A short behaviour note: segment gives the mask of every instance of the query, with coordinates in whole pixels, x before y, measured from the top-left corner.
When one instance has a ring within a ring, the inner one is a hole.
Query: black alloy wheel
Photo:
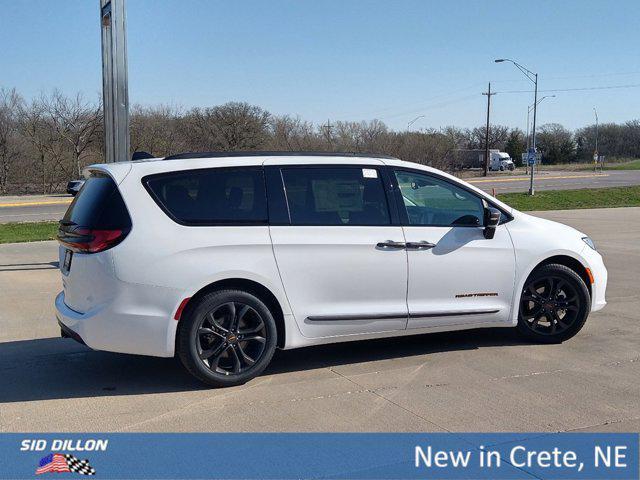
[[[232,301],[215,307],[201,318],[197,332],[198,337],[196,341],[199,357],[210,370],[227,375],[232,374],[239,374],[251,367],[258,361],[264,352],[266,344],[266,326],[259,313],[250,306],[243,303]]]
[[[184,319],[180,321],[178,332],[177,353],[188,371],[200,380],[212,386],[229,386],[242,384],[260,374],[269,363],[276,348],[277,333],[274,319],[267,306],[256,296],[248,292],[237,290],[223,290],[210,293],[195,301],[195,305],[189,305]]]
[[[526,336],[537,341],[548,343],[557,343],[572,337],[581,329],[585,322],[590,309],[590,295],[584,282],[577,273],[563,265],[549,264],[534,271],[525,283],[520,299],[518,325],[518,330]]]

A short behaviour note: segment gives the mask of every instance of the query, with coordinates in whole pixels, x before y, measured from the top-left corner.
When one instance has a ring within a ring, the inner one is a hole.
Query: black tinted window
[[[480,226],[483,220],[484,208],[482,200],[471,192],[447,182],[428,175],[404,171],[397,171],[396,176],[410,225],[435,226]]]
[[[267,209],[263,173],[261,167],[249,168],[225,168],[194,170],[156,175],[145,178],[146,185],[156,200],[170,216],[181,223],[196,225],[237,224],[245,223],[256,224],[267,223]]]
[[[283,176],[290,215],[292,224],[305,225],[385,225],[390,223],[389,213],[382,181],[376,168],[361,168],[312,167],[308,168],[283,168]]]
[[[87,180],[68,208],[63,219],[63,223],[90,228],[107,230],[129,228],[131,224],[131,220],[121,195],[116,184],[109,176],[99,173],[94,173]]]

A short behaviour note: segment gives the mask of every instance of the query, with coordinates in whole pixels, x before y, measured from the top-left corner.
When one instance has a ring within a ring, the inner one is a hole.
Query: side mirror
[[[484,237],[487,239],[494,239],[495,231],[500,222],[501,217],[501,213],[498,209],[491,207],[487,207],[484,211]]]

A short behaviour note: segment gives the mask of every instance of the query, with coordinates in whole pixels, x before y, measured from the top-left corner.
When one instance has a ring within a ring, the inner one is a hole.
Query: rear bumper
[[[168,295],[166,289],[145,289],[144,293],[138,292],[139,288],[131,285],[114,302],[96,307],[83,313],[73,310],[65,304],[64,292],[60,292],[55,299],[56,318],[64,335],[81,342],[93,349],[123,353],[164,357],[170,357],[174,355],[177,322],[170,317],[175,307],[174,295]]]
[[[61,337],[64,338],[70,338],[81,344],[86,346],[86,344],[79,334],[75,332],[66,326],[59,320],[58,321],[58,325],[60,326],[61,332]]]

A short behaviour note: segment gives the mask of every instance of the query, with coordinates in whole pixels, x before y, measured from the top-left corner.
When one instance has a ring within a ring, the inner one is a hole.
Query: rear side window
[[[163,210],[173,219],[179,223],[187,225],[216,225],[267,224],[267,205],[263,169],[259,167],[248,167],[246,168],[226,168],[204,169],[167,173],[146,177],[142,180],[148,191]]]
[[[123,199],[116,184],[108,175],[96,172],[90,175],[68,208],[61,223],[67,226],[76,226],[104,230],[129,229],[131,225],[131,220]]]
[[[291,222],[294,225],[347,225],[352,226],[385,225],[390,224],[389,210],[380,173],[375,168],[343,167],[304,167],[302,168],[284,168],[282,172]]]

